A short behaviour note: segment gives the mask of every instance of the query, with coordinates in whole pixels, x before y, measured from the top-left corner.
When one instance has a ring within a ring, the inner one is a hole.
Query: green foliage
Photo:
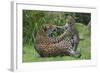
[[[65,16],[66,16],[70,15],[74,17],[77,23],[81,23],[85,25],[89,25],[88,24],[91,19],[91,14],[89,13],[78,13],[72,12],[68,12],[66,13],[65,11]]]
[[[88,25],[88,24],[91,19],[91,14],[89,13],[78,13],[74,16],[76,17],[76,22],[79,22],[80,24],[80,22],[84,24],[84,25]]]

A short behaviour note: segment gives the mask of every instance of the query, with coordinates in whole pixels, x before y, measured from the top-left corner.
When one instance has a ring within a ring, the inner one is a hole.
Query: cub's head
[[[68,24],[69,25],[74,25],[76,21],[75,22],[75,17],[73,16],[69,16],[71,15],[67,16]]]
[[[45,25],[43,27],[43,31],[49,34],[53,33],[52,32],[57,30],[56,25],[50,24]]]
[[[51,24],[47,24],[43,26],[42,31],[43,33],[40,34],[44,34],[46,36],[51,37],[52,32],[56,31],[57,29],[56,25]]]

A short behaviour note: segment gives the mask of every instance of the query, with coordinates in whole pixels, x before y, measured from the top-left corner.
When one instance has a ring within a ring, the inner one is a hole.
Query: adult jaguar
[[[71,40],[71,36],[70,38],[71,34],[67,29],[68,28],[65,29],[63,33],[55,38],[50,36],[52,32],[57,31],[59,30],[57,29],[64,29],[60,26],[58,26],[51,24],[46,24],[48,25],[44,25],[41,29],[42,30],[38,31],[36,38],[36,48],[35,48],[38,53],[39,53],[41,57],[47,57],[54,56],[52,57],[56,56],[60,56],[69,55],[75,57],[80,57],[81,54],[79,54],[81,53],[73,49],[73,46]]]

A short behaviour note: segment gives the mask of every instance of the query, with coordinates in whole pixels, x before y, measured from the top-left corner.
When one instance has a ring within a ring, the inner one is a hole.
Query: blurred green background
[[[43,11],[27,10],[23,10],[23,53],[22,57],[23,55],[22,59],[23,57],[23,62],[34,62],[41,61],[39,62],[44,61],[54,61],[69,60],[75,60],[90,59],[91,57],[91,32],[88,28],[87,26],[91,18],[91,14],[89,13],[83,13],[67,12],[59,12],[47,11]],[[38,31],[40,30],[42,26],[46,24],[51,24],[49,23],[61,26],[66,24],[66,19],[68,15],[70,15],[74,17],[76,21],[75,27],[76,27],[79,33],[79,36],[81,40],[80,41],[78,46],[78,50],[81,51],[82,56],[79,58],[74,58],[69,56],[65,56],[61,57],[60,56],[54,57],[43,58],[39,56],[40,55],[36,52],[35,47],[35,40],[37,32]]]

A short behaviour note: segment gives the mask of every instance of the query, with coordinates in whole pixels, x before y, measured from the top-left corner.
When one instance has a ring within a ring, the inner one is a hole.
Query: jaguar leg
[[[74,43],[73,48],[74,51],[76,51],[78,46],[78,43]]]
[[[81,57],[81,53],[78,51],[74,51],[73,49],[69,49],[67,50],[69,55],[73,57],[77,58]]]

